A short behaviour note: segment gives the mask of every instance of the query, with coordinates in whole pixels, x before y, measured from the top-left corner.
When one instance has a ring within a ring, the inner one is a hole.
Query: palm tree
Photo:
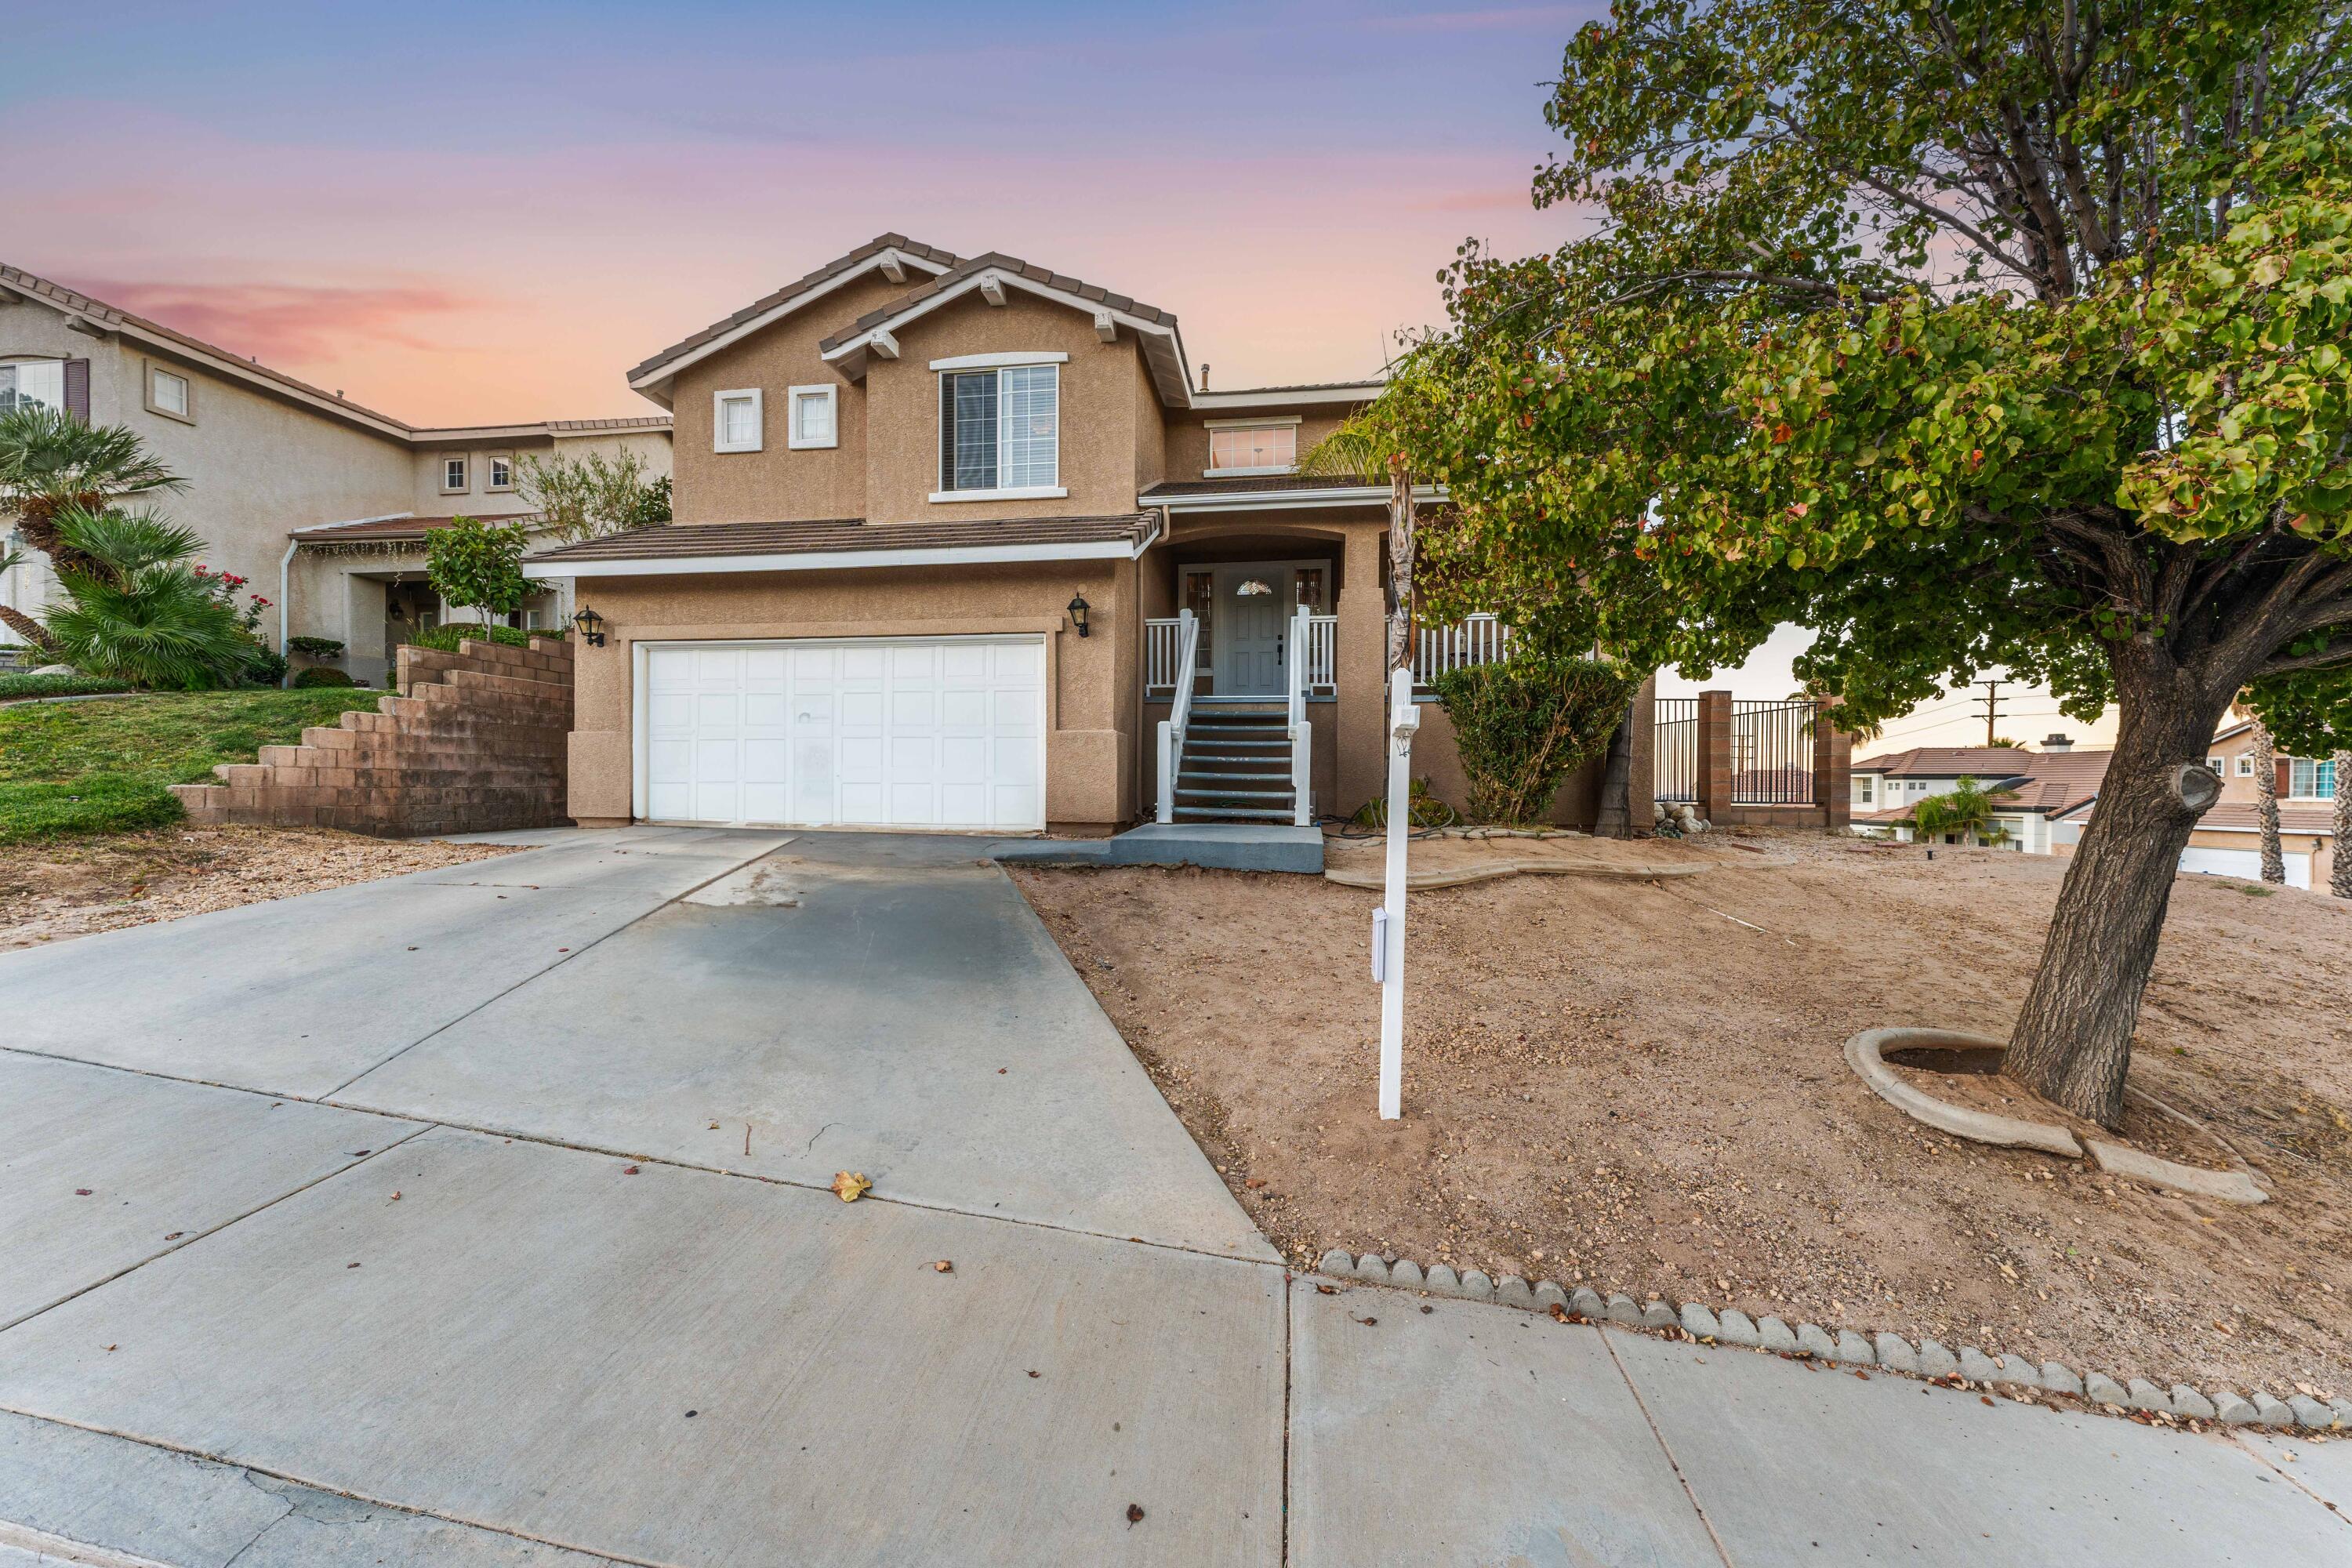
[[[47,652],[52,646],[45,629],[29,616],[10,605],[0,604],[0,624],[5,624],[29,647]],[[13,536],[0,542],[0,576],[26,562],[25,552]]]
[[[204,547],[195,533],[151,513],[92,510],[70,503],[51,514],[63,557],[72,563],[58,574],[68,602],[49,614],[47,632],[56,653],[84,671],[146,685],[193,689],[236,684],[250,662],[253,646],[231,602],[187,564]]]
[[[1393,597],[1390,605],[1386,668],[1391,670],[1411,668],[1415,520],[1411,460],[1398,425],[1381,416],[1379,404],[1354,416],[1297,458],[1298,474],[1366,481],[1385,474],[1390,489],[1389,552]]]
[[[1973,777],[1961,776],[1950,792],[1920,800],[1913,808],[1915,837],[1930,841],[1946,834],[1959,833],[1963,846],[1999,845],[2008,837],[1995,821],[1996,799],[2014,795],[2010,791],[1988,792]]]
[[[2276,784],[2276,751],[2273,738],[2267,725],[2258,717],[2253,719],[2252,743],[2255,767],[2260,837],[2260,875],[2263,882],[2284,885],[2285,879]]]
[[[2347,845],[2352,845],[2352,751],[2336,751],[2332,755],[2334,769],[2334,799],[2332,852],[2331,891],[2337,898],[2352,900],[2352,853],[2347,853]]]
[[[48,557],[54,571],[61,574],[90,566],[61,534],[58,519],[69,508],[94,514],[107,512],[130,498],[181,487],[184,481],[151,454],[141,437],[125,426],[89,425],[70,413],[30,403],[0,416],[0,514],[14,515],[21,542]]]

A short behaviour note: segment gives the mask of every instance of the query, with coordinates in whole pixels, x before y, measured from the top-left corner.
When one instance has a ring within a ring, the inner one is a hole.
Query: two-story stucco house
[[[26,401],[65,409],[89,422],[131,428],[186,484],[152,499],[154,506],[205,540],[207,566],[247,578],[251,591],[273,601],[265,632],[332,637],[347,644],[346,666],[361,679],[379,679],[403,631],[436,617],[441,606],[424,584],[424,535],[456,515],[517,518],[529,512],[515,479],[526,456],[634,450],[653,476],[669,472],[669,420],[664,416],[445,428],[414,426],[219,347],[15,268],[0,264],[0,409]],[[37,614],[55,587],[37,558],[0,576],[0,602]],[[552,592],[521,613],[532,624],[552,625],[570,613]]]
[[[1212,392],[1191,369],[1176,317],[1166,310],[997,252],[968,258],[887,233],[644,361],[629,384],[675,414],[675,524],[540,552],[526,564],[602,619],[603,646],[579,647],[570,810],[583,824],[663,821],[1107,831],[1147,818],[1298,822],[1354,808],[1379,792],[1385,764],[1385,485],[1298,476],[1295,458],[1380,391],[1378,381]],[[1413,769],[1458,800],[1460,774],[1442,713],[1429,707]],[[1424,633],[1424,663],[1490,657],[1500,642],[1491,621]],[[1591,820],[1597,784],[1588,768],[1555,805],[1564,820]]]

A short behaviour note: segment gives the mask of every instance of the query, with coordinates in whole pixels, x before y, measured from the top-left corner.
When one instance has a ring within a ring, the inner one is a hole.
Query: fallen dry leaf
[[[1266,1177],[1253,1177],[1245,1180],[1244,1186],[1252,1190],[1263,1188],[1268,1184]]]
[[[952,1260],[941,1259],[934,1262],[932,1266],[935,1271],[941,1274],[951,1273],[953,1269]]]
[[[624,1168],[623,1173],[633,1175],[640,1173],[641,1167],[635,1164],[632,1164]]]
[[[1130,1527],[1143,1520],[1146,1516],[1145,1510],[1139,1504],[1130,1503],[1126,1510],[1126,1518]]]
[[[92,1189],[82,1188],[80,1189],[76,1189],[76,1195],[92,1195]]]
[[[872,1184],[864,1174],[843,1171],[837,1173],[830,1187],[844,1203],[855,1201],[872,1189]]]
[[[1338,1294],[1338,1288],[1331,1285],[1318,1283],[1315,1288],[1319,1294],[1329,1295]]]
[[[173,1233],[168,1233],[163,1239],[170,1241],[178,1239],[184,1236],[185,1232],[174,1232]]]

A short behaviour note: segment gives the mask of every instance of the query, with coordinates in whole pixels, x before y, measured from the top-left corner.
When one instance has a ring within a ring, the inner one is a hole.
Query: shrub
[[[274,687],[282,684],[288,670],[288,662],[282,656],[257,640],[253,642],[246,656],[243,683],[255,686]]]
[[[1639,681],[1614,664],[1589,658],[1549,658],[1521,651],[1499,662],[1442,672],[1434,686],[1454,730],[1457,750],[1468,784],[1467,813],[1476,821],[1518,823],[1540,817],[1566,773],[1605,749]]]
[[[495,625],[488,626],[459,622],[425,628],[405,638],[410,645],[447,652],[457,652],[463,640],[486,641],[505,646],[527,648],[532,637],[560,639],[567,634],[562,629],[524,629]]]
[[[312,658],[332,658],[341,655],[346,647],[342,640],[329,637],[310,636],[296,636],[287,638],[287,647],[290,652]]]
[[[290,685],[297,689],[339,687],[352,687],[358,684],[352,676],[338,668],[313,665],[294,674]]]
[[[431,531],[427,539],[428,579],[434,590],[451,605],[502,615],[519,608],[531,589],[519,564],[526,547],[526,531],[518,524],[490,524],[471,517],[457,516],[446,526]]]
[[[0,701],[29,698],[121,693],[136,689],[130,683],[120,680],[78,675],[36,675],[28,673],[0,675]]]
[[[185,564],[202,546],[194,534],[152,514],[90,510],[74,503],[59,510],[54,521],[74,563],[57,574],[68,600],[47,617],[55,656],[87,673],[149,686],[195,689],[234,685],[245,677],[256,645],[233,603],[221,593],[216,581]]]

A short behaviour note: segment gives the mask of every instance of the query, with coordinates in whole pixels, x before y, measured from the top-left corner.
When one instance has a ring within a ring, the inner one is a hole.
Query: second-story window
[[[462,492],[467,489],[467,459],[463,457],[445,458],[442,488],[446,492]]]
[[[721,391],[714,394],[713,418],[713,450],[719,453],[753,452],[762,450],[762,394],[759,388]]]
[[[1295,467],[1297,458],[1297,426],[1294,422],[1255,426],[1221,426],[1209,428],[1211,474],[1287,472]]]
[[[2335,795],[2336,761],[2297,757],[2291,759],[2289,769],[2290,778],[2289,797],[2301,799],[2329,799]]]
[[[506,454],[490,454],[487,459],[488,470],[488,488],[493,491],[507,491],[514,489],[514,470],[512,456]]]
[[[837,387],[828,384],[793,386],[790,390],[790,422],[788,446],[793,449],[828,448],[838,446],[836,427]]]
[[[1034,491],[1058,487],[1058,363],[1003,366],[940,374],[940,492]]]

